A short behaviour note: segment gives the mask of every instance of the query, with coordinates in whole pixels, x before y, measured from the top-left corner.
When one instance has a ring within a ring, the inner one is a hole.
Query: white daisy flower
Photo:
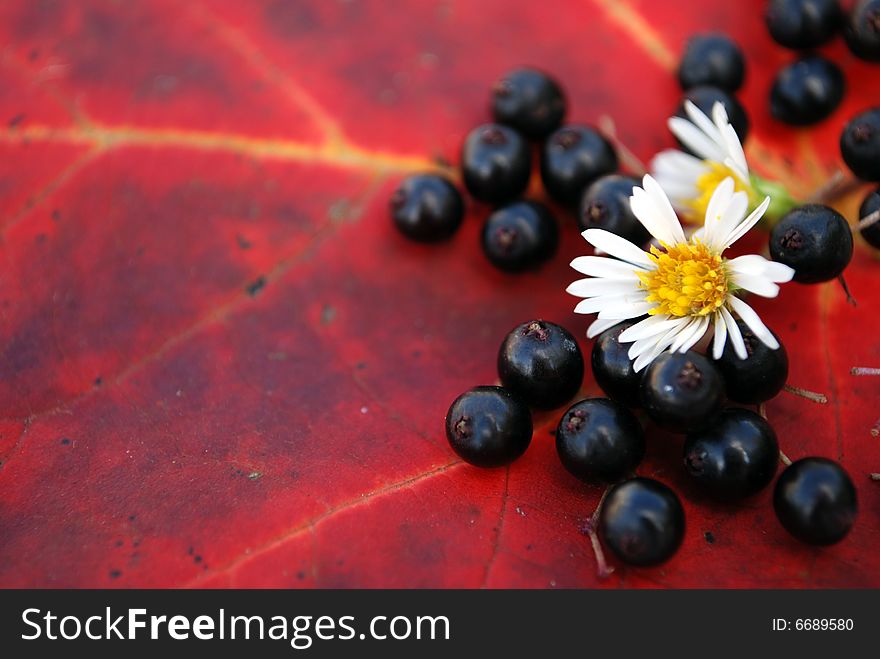
[[[634,187],[630,202],[634,214],[662,247],[652,246],[649,253],[609,231],[588,228],[582,235],[591,244],[610,257],[584,256],[572,260],[571,267],[589,277],[573,282],[567,289],[568,293],[584,299],[573,309],[578,314],[599,314],[586,333],[591,338],[622,321],[646,315],[650,316],[620,333],[619,341],[632,344],[628,353],[638,372],[666,350],[685,352],[694,346],[710,329],[714,329],[713,357],[720,358],[726,342],[730,341],[737,355],[744,360],[748,354],[734,316],[739,316],[758,338],[770,348],[777,349],[780,345],[752,308],[736,295],[745,291],[768,298],[778,295],[779,283],[791,281],[794,270],[783,264],[770,261],[759,255],[747,255],[726,260],[721,254],[756,224],[771,203],[768,196],[747,218],[748,194],[736,191],[733,177],[723,179],[708,201],[704,224],[691,238],[687,238],[668,198],[656,180],[646,174],[642,188]]]
[[[770,190],[758,189],[763,181],[750,174],[743,147],[729,119],[723,104],[716,102],[713,107],[711,119],[690,101],[685,101],[685,111],[689,119],[673,116],[667,121],[671,132],[695,155],[672,149],[663,151],[653,158],[650,169],[676,209],[687,219],[698,222],[704,217],[711,196],[721,181],[729,177],[733,179],[736,190],[747,194],[750,208],[756,207],[764,193]]]

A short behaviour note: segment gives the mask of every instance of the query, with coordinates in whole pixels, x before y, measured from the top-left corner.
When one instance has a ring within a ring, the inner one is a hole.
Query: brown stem
[[[828,204],[845,196],[861,188],[864,184],[864,182],[852,176],[847,177],[838,169],[827,182],[815,190],[807,199],[808,203]]]
[[[792,385],[787,384],[782,388],[787,392],[799,396],[820,404],[826,404],[828,401],[827,397],[823,394],[796,387]]]
[[[839,274],[837,278],[843,289],[847,298],[847,302],[853,306],[858,306],[855,298],[851,295],[850,291],[843,274]]]
[[[757,412],[760,416],[766,420],[767,420],[766,406],[765,402],[762,402],[758,404],[757,408]]]
[[[779,454],[779,459],[782,464],[786,466],[791,466],[792,462],[784,452],[780,449]]]
[[[854,367],[850,369],[852,375],[861,376],[873,376],[880,375],[880,368],[866,367]]]
[[[640,177],[644,176],[648,171],[644,163],[624,144],[620,140],[617,134],[615,124],[612,118],[606,114],[599,117],[598,124],[599,129],[608,140],[613,142],[618,154],[620,160],[624,167]]]
[[[590,539],[597,565],[597,575],[600,579],[604,579],[610,576],[615,569],[608,565],[596,530],[598,526],[599,516],[606,497],[610,489],[610,485],[604,491],[593,513],[587,523],[584,530]]]
[[[857,229],[861,231],[877,223],[880,219],[880,210],[877,210],[866,216],[860,219],[857,225]]]

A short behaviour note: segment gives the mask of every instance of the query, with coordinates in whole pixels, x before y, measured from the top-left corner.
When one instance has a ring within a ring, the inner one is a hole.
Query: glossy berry
[[[519,201],[499,209],[490,215],[484,225],[482,235],[482,248],[487,257],[496,267],[509,272],[518,272],[537,267],[553,256],[558,244],[558,230],[556,220],[546,207],[536,202],[528,201]]]
[[[880,108],[873,108],[854,117],[845,127],[840,138],[840,146],[842,157],[848,166],[856,176],[864,180],[880,182]]]
[[[843,20],[843,13],[838,0],[771,0],[767,5],[765,12],[765,22],[773,39],[782,46],[792,49],[807,49],[819,46],[831,40],[840,28]]]
[[[865,218],[880,210],[880,187],[867,195],[861,205],[859,217]],[[880,221],[877,221],[859,230],[866,242],[876,249],[880,249]]]
[[[774,507],[777,517],[785,529],[799,540],[812,545],[831,545],[843,539],[851,529],[857,514],[856,491],[848,475],[836,462],[823,458],[806,458],[795,462],[784,470],[776,484],[774,494]]]
[[[674,432],[689,432],[707,426],[721,409],[724,398],[724,383],[721,374],[712,362],[702,355],[692,351],[684,353],[664,353],[650,364],[643,375],[641,386],[641,402],[650,418],[662,427]]]
[[[599,519],[599,535],[603,542],[619,560],[627,564],[637,566],[651,566],[659,564],[671,558],[681,544],[685,530],[684,510],[677,496],[669,487],[655,480],[638,477],[614,486],[609,490],[602,507]]]
[[[781,69],[775,78],[770,94],[770,111],[774,118],[789,125],[802,126],[818,123],[832,114],[844,97],[845,83],[844,75],[838,66],[826,58],[817,55],[813,55],[801,59]]]
[[[506,465],[522,455],[529,446],[533,429],[530,411],[524,401],[510,391],[498,386],[478,386],[460,395],[450,406],[445,423],[447,438],[453,450],[465,461],[478,467],[494,467]]]
[[[775,432],[765,419],[750,410],[739,408],[730,408],[722,411],[712,424],[702,430],[688,434],[683,450],[685,471],[699,489],[711,498],[727,501],[736,501],[753,495],[771,483],[775,474],[779,458],[779,448]]]
[[[589,228],[601,228],[620,236],[637,245],[644,245],[650,238],[650,234],[636,218],[632,211],[629,200],[634,186],[639,186],[640,182],[632,178],[619,175],[608,175],[600,178],[590,185],[582,196],[578,218],[580,227],[583,231]]]
[[[621,332],[630,327],[638,321],[633,320],[621,323],[607,330],[598,336],[594,342],[591,354],[592,373],[596,382],[611,399],[629,407],[638,407],[640,403],[640,394],[641,374],[634,371],[633,362],[627,354],[632,343],[619,343],[618,338]]]
[[[880,0],[861,0],[850,13],[844,33],[845,40],[851,51],[857,56],[866,60],[876,62],[880,61]]]
[[[715,33],[692,36],[688,41],[678,68],[678,80],[683,90],[705,85],[714,86],[731,93],[736,92],[743,83],[745,72],[745,65],[742,51],[727,35]]]
[[[535,140],[544,138],[560,126],[566,113],[566,100],[558,83],[546,73],[531,69],[519,69],[508,73],[495,84],[492,91],[492,112],[496,122],[513,127],[527,137]]]
[[[717,102],[722,103],[728,115],[729,120],[741,142],[745,143],[749,132],[750,124],[746,111],[736,98],[718,87],[708,86],[700,86],[689,89],[685,94],[676,112],[676,116],[685,117],[684,101],[689,100],[693,103],[704,113],[711,118],[713,105]]]
[[[542,147],[540,167],[541,176],[546,190],[555,200],[565,205],[574,205],[579,201],[587,186],[601,176],[614,172],[618,166],[618,159],[613,147],[602,135],[590,127],[575,125],[570,125],[559,129],[548,138]]]
[[[525,189],[529,180],[531,169],[531,152],[528,142],[512,128],[495,124],[486,124],[474,129],[466,138],[462,154],[462,166],[463,178],[466,188],[475,199],[492,204],[504,203],[518,197]]]
[[[577,392],[582,384],[584,372],[584,361],[579,347],[573,336],[564,328],[556,324],[541,320],[534,320],[519,325],[508,334],[500,348],[497,361],[498,374],[503,386],[518,394],[531,406],[544,409],[556,408],[572,398]]]
[[[613,483],[630,476],[643,458],[645,451],[645,441],[642,428],[638,420],[626,407],[606,398],[594,398],[581,401],[570,407],[561,418],[555,434],[557,452],[564,467],[578,479],[592,483]]]
[[[616,174],[610,174],[599,179],[584,191],[578,215],[578,223],[582,229],[604,229],[625,238],[635,245],[644,245],[652,236],[633,213],[629,201],[634,186],[641,185],[636,179]]]
[[[853,240],[851,230],[846,220],[832,208],[817,204],[809,204],[794,209],[786,214],[771,230],[769,246],[773,260],[786,264],[795,270],[794,280],[803,283],[815,283],[827,281],[840,275],[851,260],[853,249]]]
[[[440,175],[414,175],[405,179],[391,197],[390,202],[392,218],[397,228],[408,238],[422,242],[433,242],[445,240],[452,236],[461,224],[464,214],[464,205],[461,195],[452,183]]]
[[[721,358],[715,362],[724,377],[727,396],[730,400],[743,404],[755,404],[769,400],[777,395],[786,384],[789,370],[789,362],[785,348],[781,343],[778,349],[768,348],[743,321],[737,321],[748,355],[747,359],[741,359],[736,355],[730,340],[726,344]]]

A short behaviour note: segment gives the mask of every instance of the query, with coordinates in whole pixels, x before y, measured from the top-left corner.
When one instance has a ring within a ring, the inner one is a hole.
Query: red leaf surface
[[[598,579],[589,541],[580,531],[602,492],[577,482],[560,467],[550,433],[560,412],[539,415],[531,449],[509,469],[479,470],[459,462],[446,445],[442,419],[451,400],[469,386],[493,382],[496,349],[508,328],[535,316],[561,322],[583,337],[585,319],[571,314],[569,259],[587,250],[568,217],[558,258],[538,273],[514,277],[495,272],[479,252],[476,235],[487,209],[473,206],[461,232],[448,244],[427,248],[404,241],[389,225],[386,199],[401,176],[456,161],[458,146],[468,129],[487,118],[488,86],[505,70],[523,63],[543,67],[565,82],[573,120],[596,123],[603,114],[613,117],[622,140],[643,159],[672,143],[664,125],[679,96],[673,70],[685,39],[693,32],[722,28],[744,45],[750,72],[742,95],[755,127],[747,148],[753,166],[806,195],[839,168],[836,138],[849,115],[880,100],[876,69],[856,61],[839,42],[827,50],[848,74],[848,98],[831,119],[813,130],[790,130],[770,120],[765,96],[776,68],[794,56],[773,45],[762,25],[759,2],[564,1],[413,2],[392,8],[381,2],[18,2],[0,6],[0,246],[0,586],[794,587],[880,585],[880,486],[866,477],[880,468],[880,449],[870,430],[877,420],[880,379],[850,375],[852,365],[880,366],[877,257],[861,242],[846,275],[859,307],[848,306],[838,284],[785,286],[779,300],[755,302],[792,357],[790,383],[829,394],[826,406],[783,394],[768,404],[769,415],[789,456],[824,455],[840,460],[856,482],[862,512],[851,535],[837,546],[818,550],[798,544],[777,524],[767,491],[740,507],[719,507],[698,497],[681,478],[679,437],[656,436],[640,472],[674,485],[684,500],[689,525],[684,545],[674,560],[656,569],[617,569],[609,579]],[[844,202],[854,221],[857,194]],[[599,393],[588,375],[582,394]]]

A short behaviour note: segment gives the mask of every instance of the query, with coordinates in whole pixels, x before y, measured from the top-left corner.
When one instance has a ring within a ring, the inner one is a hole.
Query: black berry
[[[688,41],[678,68],[678,80],[683,90],[705,85],[715,86],[731,93],[736,92],[743,83],[745,72],[745,65],[742,51],[727,35],[717,33],[692,36]]]
[[[661,355],[650,364],[644,373],[641,385],[641,402],[650,418],[662,427],[674,432],[688,432],[702,428],[709,424],[720,411],[724,398],[724,383],[721,374],[712,362],[705,357],[693,351],[684,353],[668,352]]]
[[[767,5],[765,13],[765,22],[773,39],[782,46],[792,49],[805,49],[814,48],[832,40],[843,22],[843,13],[838,0],[771,0]]]
[[[770,94],[770,108],[772,116],[783,123],[798,126],[812,125],[821,121],[831,115],[843,99],[845,88],[845,78],[839,67],[826,58],[816,55],[812,55],[801,59],[781,69],[775,78]]]
[[[605,331],[596,338],[591,353],[591,365],[595,381],[610,398],[626,406],[635,407],[640,406],[640,395],[641,373],[637,373],[633,367],[633,361],[627,354],[632,343],[620,343],[618,339],[621,332],[633,325],[637,321],[626,321]]]
[[[712,424],[704,429],[688,435],[683,449],[685,470],[699,489],[712,498],[728,501],[736,501],[757,493],[773,480],[779,459],[779,448],[775,432],[765,419],[752,411],[740,408],[730,408],[722,411]]]
[[[541,176],[546,190],[555,200],[565,205],[574,205],[579,201],[587,186],[601,176],[615,171],[618,166],[618,159],[613,147],[602,135],[590,127],[575,125],[569,125],[561,128],[548,137],[542,148],[540,166]]]
[[[482,238],[483,251],[491,262],[500,269],[510,272],[518,272],[537,267],[552,257],[558,245],[558,230],[556,220],[546,207],[536,202],[528,201],[519,201],[499,209],[490,215],[483,227]]]
[[[684,109],[684,101],[689,100],[711,119],[713,105],[718,101],[724,106],[730,122],[742,143],[745,143],[750,127],[749,119],[744,108],[734,96],[717,87],[709,86],[701,86],[692,88],[686,92],[676,112],[677,116],[688,118]]]
[[[851,529],[857,513],[856,491],[848,475],[836,462],[823,458],[806,458],[795,462],[784,470],[776,484],[774,494],[774,507],[777,517],[786,530],[803,542],[814,545],[831,545],[843,539]]]
[[[531,152],[528,142],[519,134],[511,128],[495,124],[487,124],[474,129],[466,138],[462,154],[462,166],[463,178],[466,188],[475,199],[492,204],[498,204],[510,201],[519,196],[525,189],[529,180],[531,169]]]
[[[618,559],[625,563],[636,566],[653,566],[668,560],[678,549],[684,537],[685,525],[684,511],[676,494],[664,484],[648,478],[634,478],[614,486],[610,489],[602,507],[599,520],[599,535],[604,543]]]
[[[556,408],[572,398],[578,391],[583,381],[584,363],[580,349],[574,337],[564,328],[556,324],[541,320],[534,320],[519,325],[508,334],[500,348],[497,361],[498,374],[503,385],[521,396],[531,406],[544,409]]]
[[[869,181],[880,182],[880,108],[872,108],[854,117],[845,127],[840,138],[840,148],[843,159],[855,175],[860,178]]]
[[[481,467],[494,467],[506,465],[522,455],[530,444],[533,429],[530,411],[524,401],[510,391],[498,386],[478,386],[460,395],[450,406],[445,423],[447,438],[453,450],[466,462]]]
[[[581,200],[578,218],[581,229],[600,228],[620,236],[637,245],[644,245],[650,238],[650,234],[632,212],[629,200],[634,186],[641,185],[636,179],[619,175],[608,175],[600,178],[590,185],[584,193]]]
[[[464,213],[464,206],[461,195],[451,182],[439,175],[416,175],[406,178],[392,195],[390,201],[391,214],[395,225],[408,238],[423,242],[433,242],[445,240],[452,236],[461,224]]]
[[[876,62],[880,61],[880,0],[861,0],[853,9],[849,16],[844,34],[847,45],[856,56],[866,60]]]
[[[581,401],[570,407],[561,418],[555,435],[557,452],[563,465],[572,475],[585,482],[600,483],[613,483],[630,476],[643,458],[645,451],[645,442],[642,428],[635,416],[625,407],[606,398],[594,398]]]
[[[879,211],[880,211],[880,188],[868,193],[860,207],[860,218],[865,218]],[[876,249],[880,249],[880,220],[873,223],[859,230],[866,242]]]
[[[853,252],[852,232],[846,220],[832,208],[816,204],[809,204],[794,209],[783,216],[771,231],[769,246],[773,260],[786,264],[795,270],[794,280],[803,283],[815,283],[827,281],[840,275],[849,263]]]
[[[727,396],[730,400],[743,404],[755,404],[769,400],[777,395],[787,382],[789,363],[785,347],[780,343],[779,349],[771,349],[760,340],[744,322],[737,321],[748,355],[747,359],[740,359],[735,353],[732,343],[728,340],[721,357],[716,363],[724,378]]]
[[[492,112],[496,122],[513,127],[530,139],[540,139],[548,135],[559,127],[565,115],[566,109],[566,100],[558,83],[546,73],[531,69],[520,69],[508,73],[495,84],[492,90]]]

